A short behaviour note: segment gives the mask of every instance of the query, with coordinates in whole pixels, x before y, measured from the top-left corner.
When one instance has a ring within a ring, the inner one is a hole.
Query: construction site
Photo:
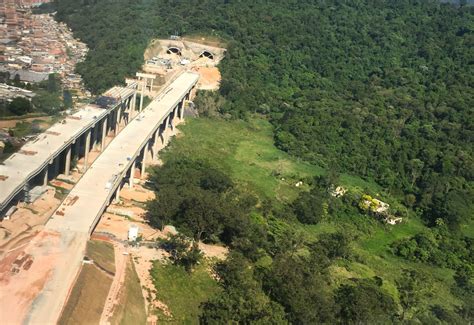
[[[145,52],[144,57],[145,63],[142,68],[144,72],[156,75],[156,82],[163,83],[172,78],[177,71],[188,70],[200,73],[199,88],[207,90],[218,90],[220,83],[220,74],[217,66],[224,57],[226,50],[220,47],[207,45],[199,43],[195,40],[191,41],[174,37],[166,40],[158,39],[153,41]]]
[[[143,71],[127,81],[127,87],[114,87],[87,107],[81,109],[66,119],[66,126],[62,120],[25,145],[19,153],[5,162],[0,168],[0,182],[2,205],[0,230],[0,322],[7,323],[35,322],[44,323],[58,322],[73,323],[80,318],[82,323],[117,323],[123,316],[123,301],[133,293],[143,302],[136,312],[145,317],[147,323],[156,323],[156,312],[169,313],[166,305],[157,300],[150,272],[153,261],[165,258],[167,253],[151,245],[157,240],[177,231],[169,225],[161,231],[150,227],[146,220],[145,203],[154,198],[154,192],[147,188],[147,168],[160,164],[159,152],[180,132],[176,127],[189,115],[195,115],[192,101],[197,89],[217,89],[220,81],[217,66],[226,50],[178,40],[159,40],[152,43],[146,53]],[[224,258],[227,252],[225,248],[200,244],[201,249],[207,257]],[[142,105],[146,96],[153,99],[148,106]],[[77,132],[72,126],[67,123],[77,124]],[[20,167],[28,161],[27,168]]]

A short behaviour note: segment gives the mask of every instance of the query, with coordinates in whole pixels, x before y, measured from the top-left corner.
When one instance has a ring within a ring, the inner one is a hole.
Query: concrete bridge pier
[[[131,102],[129,117],[131,120],[135,116],[136,106],[137,91],[135,91]]]
[[[122,186],[122,182],[120,182],[116,190],[114,198],[114,203],[119,203],[120,201],[120,193]]]
[[[144,93],[146,90],[148,86],[148,80],[151,80],[151,84],[150,91],[152,91],[153,85],[153,81],[156,77],[156,76],[152,74],[142,73],[136,73],[136,75],[138,79],[139,86],[139,88],[141,84],[140,97],[140,107],[139,111],[141,112],[143,108],[143,103]]]
[[[44,186],[48,185],[48,182],[49,178],[48,180],[49,172],[48,174],[49,165],[47,165],[44,169],[42,173],[43,173],[42,180],[42,185]]]
[[[184,111],[186,99],[184,98],[181,102],[179,106],[179,119],[182,121],[184,118]]]
[[[118,133],[120,129],[119,129],[121,118],[121,108],[120,106],[116,109],[115,114],[115,120],[114,135],[116,136]]]
[[[97,149],[98,145],[99,135],[99,127],[98,123],[92,127],[91,130],[91,134],[92,150],[93,150]]]
[[[154,134],[153,149],[153,160],[156,160],[158,157],[158,152],[161,148],[160,149],[160,144],[159,142],[161,126],[159,126],[155,132]]]
[[[174,131],[174,120],[175,116],[174,111],[172,111],[169,116],[168,121],[169,119],[169,128],[172,130],[170,131]]]
[[[68,146],[66,149],[65,158],[65,167],[64,172],[65,176],[69,176],[70,172],[71,161],[72,153],[72,146]]]
[[[181,108],[181,102],[180,102],[175,109],[175,125],[178,125],[181,121],[181,112],[180,114]]]
[[[144,93],[146,85],[146,81],[145,79],[142,83],[142,88],[140,94],[140,103],[139,112],[141,112],[143,108]]]
[[[88,161],[90,148],[91,134],[91,130],[89,130],[86,132],[85,139],[85,145],[84,162],[84,166],[83,170],[86,171],[88,167]]]
[[[127,123],[126,119],[128,107],[128,99],[125,99],[122,104],[121,107],[121,116],[120,123],[121,121],[121,126],[125,127]]]
[[[144,176],[146,171],[146,167],[148,155],[148,153],[150,149],[150,141],[148,140],[143,149],[141,163],[141,171],[140,175],[141,179],[144,179]]]
[[[165,119],[163,123],[162,134],[162,144],[165,145],[165,144],[168,139],[168,132],[169,118],[169,114]]]
[[[100,151],[103,151],[105,148],[105,142],[107,134],[107,132],[108,118],[104,118],[102,122],[102,127],[101,140],[101,144]]]
[[[132,164],[130,169],[129,184],[129,188],[132,189],[134,185],[134,179],[136,164],[136,160],[134,160]]]

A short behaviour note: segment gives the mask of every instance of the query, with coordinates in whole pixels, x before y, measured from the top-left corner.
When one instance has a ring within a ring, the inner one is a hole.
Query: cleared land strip
[[[118,185],[120,177],[125,174],[133,160],[156,128],[190,90],[197,83],[198,75],[191,73],[183,73],[165,90],[164,94],[150,104],[144,111],[139,118],[134,119],[109,145],[91,166],[87,172],[76,185],[64,202],[74,202],[74,204],[67,205],[63,203],[58,210],[62,215],[55,215],[46,225],[45,230],[41,233],[42,239],[33,240],[32,244],[25,248],[25,252],[31,254],[35,259],[48,261],[47,267],[42,268],[36,267],[34,262],[31,268],[38,272],[33,280],[24,277],[12,276],[8,279],[8,288],[4,287],[0,293],[0,300],[10,302],[0,306],[0,313],[5,312],[12,313],[8,308],[17,309],[19,313],[13,319],[23,321],[25,308],[30,310],[25,321],[32,323],[55,323],[60,314],[71,287],[79,270],[89,234],[94,225],[104,210]],[[40,286],[32,307],[24,298],[26,292],[30,292],[38,277],[43,279],[45,284]],[[56,245],[44,245],[44,241],[49,238],[54,238]],[[114,186],[106,188],[106,183],[115,179]],[[18,306],[15,301],[22,300],[22,305]]]

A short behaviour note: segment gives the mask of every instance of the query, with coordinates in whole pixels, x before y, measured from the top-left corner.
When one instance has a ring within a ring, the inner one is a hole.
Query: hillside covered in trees
[[[472,153],[474,92],[473,88],[472,47],[474,40],[473,7],[442,5],[435,1],[322,1],[275,1],[271,2],[213,1],[188,2],[184,1],[81,1],[57,0],[58,18],[67,22],[91,49],[89,56],[78,68],[88,86],[97,92],[122,81],[125,75],[132,75],[142,63],[144,50],[151,37],[167,36],[177,30],[182,34],[197,32],[214,34],[228,40],[228,55],[221,67],[223,79],[220,95],[227,100],[221,111],[241,118],[252,112],[265,113],[275,124],[275,142],[285,151],[324,166],[331,166],[372,179],[397,194],[404,195],[408,206],[421,209],[429,223],[443,217],[452,228],[468,217],[465,207],[471,205],[474,164]]]
[[[283,151],[329,170],[334,174],[349,173],[375,183],[398,200],[429,229],[429,234],[419,234],[400,239],[392,247],[395,255],[408,261],[446,267],[456,272],[457,296],[466,302],[454,317],[438,307],[433,314],[447,322],[461,321],[457,317],[472,318],[473,270],[472,232],[474,161],[473,157],[474,123],[473,53],[474,37],[474,7],[462,4],[458,6],[427,0],[356,0],[290,0],[262,1],[206,0],[199,1],[143,0],[56,0],[57,18],[69,24],[77,37],[87,43],[90,49],[87,59],[77,67],[90,90],[98,92],[122,81],[124,76],[133,75],[142,63],[144,50],[151,38],[168,36],[176,31],[183,35],[199,34],[218,37],[227,43],[228,52],[220,67],[223,79],[219,92],[204,95],[224,105],[216,107],[222,117],[249,120],[260,114],[272,123],[274,144]],[[327,272],[332,260],[346,256],[326,251],[324,241],[338,241],[333,238],[322,238],[319,246],[305,246],[310,252],[304,262],[294,260],[293,252],[277,249],[265,242],[256,242],[255,246],[273,259],[272,269],[266,273],[241,274],[242,280],[233,273],[260,259],[240,246],[235,246],[236,253],[221,270],[227,296],[217,298],[206,304],[203,319],[208,322],[225,319],[222,304],[250,294],[258,286],[266,295],[256,297],[262,304],[261,314],[248,316],[266,322],[269,314],[276,315],[275,322],[284,319],[297,323],[340,321],[346,323],[370,321],[385,322],[393,320],[398,313],[392,301],[377,291],[381,283],[360,281],[352,286],[338,288],[327,303],[316,303],[324,294]],[[317,224],[324,209],[313,215],[308,212],[329,204],[324,196],[325,187],[316,182],[313,188],[286,207],[302,221]],[[228,219],[215,221],[216,239],[231,245],[237,237],[243,242],[263,237],[224,226]],[[289,305],[308,281],[319,290],[315,296],[315,308],[327,306],[327,310],[309,311],[304,308],[305,299],[296,300],[302,305]],[[374,300],[373,309],[363,309],[375,319],[358,319],[356,311],[369,297]],[[204,205],[213,201],[193,183],[190,197]],[[156,212],[158,220],[180,222],[183,216],[172,211]],[[331,209],[333,215],[356,213],[348,199],[347,209]],[[224,200],[230,189],[211,189],[212,195]],[[252,207],[244,207],[239,218],[246,222]],[[247,292],[238,291],[235,287],[238,281],[247,283]],[[301,263],[300,267],[289,271],[284,265]],[[285,279],[293,279],[294,288],[285,287]],[[348,297],[362,304],[351,308]],[[221,238],[223,229],[230,229],[229,237]],[[416,282],[416,276],[407,271],[405,276]],[[169,184],[168,189],[175,191],[179,184]],[[383,309],[392,311],[390,315],[379,313]],[[231,206],[222,205],[230,212],[236,210]],[[406,306],[416,305],[415,301],[407,301]],[[331,318],[336,309],[338,319]],[[283,288],[278,293],[270,288]],[[399,304],[404,305],[401,293]]]

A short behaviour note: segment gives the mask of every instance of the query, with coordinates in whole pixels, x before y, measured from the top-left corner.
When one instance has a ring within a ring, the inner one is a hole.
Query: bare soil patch
[[[216,67],[194,66],[192,70],[200,74],[200,78],[198,84],[199,89],[210,90],[216,90],[220,88],[221,75],[219,69]]]

